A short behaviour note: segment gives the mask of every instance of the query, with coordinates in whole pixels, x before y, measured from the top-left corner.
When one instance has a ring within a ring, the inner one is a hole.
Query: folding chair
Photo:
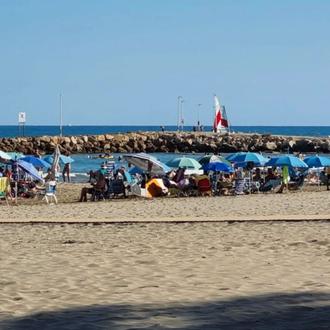
[[[57,204],[56,189],[56,181],[50,181],[46,183],[46,186],[45,195],[43,199],[45,199],[47,203],[54,201],[56,205]]]
[[[7,205],[9,205],[8,201],[8,197],[10,193],[10,182],[8,177],[1,177],[0,180],[0,199],[4,199],[5,200]]]

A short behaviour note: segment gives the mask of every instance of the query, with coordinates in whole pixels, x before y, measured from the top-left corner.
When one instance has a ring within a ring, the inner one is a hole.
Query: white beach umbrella
[[[0,159],[7,160],[11,160],[11,156],[4,152],[0,150]]]

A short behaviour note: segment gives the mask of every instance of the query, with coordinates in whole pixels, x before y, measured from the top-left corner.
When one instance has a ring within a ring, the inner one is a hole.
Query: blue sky
[[[197,104],[201,103],[200,117],[203,124],[212,124],[213,106],[212,96],[215,92],[226,107],[232,125],[330,125],[330,45],[329,41],[330,21],[330,1],[278,0],[248,0],[223,1],[219,0],[116,0],[69,0],[0,0],[0,94],[1,124],[16,124],[18,111],[26,111],[28,124],[55,125],[59,123],[59,92],[63,93],[64,124],[81,125],[161,125],[176,124],[177,118],[176,104],[178,95],[184,96],[184,116],[186,124],[197,124]]]

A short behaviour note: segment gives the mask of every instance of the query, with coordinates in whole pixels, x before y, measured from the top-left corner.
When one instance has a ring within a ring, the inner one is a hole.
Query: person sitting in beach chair
[[[244,179],[244,173],[242,168],[238,168],[235,173],[234,180],[235,184],[234,189],[234,194],[237,195],[243,195],[244,193],[245,184]]]
[[[280,190],[282,187],[282,181],[274,172],[272,168],[269,168],[267,171],[267,176],[266,174],[264,183],[259,189],[260,192],[275,192],[280,191]]]
[[[233,184],[233,178],[232,174],[227,173],[222,175],[217,183],[217,193],[220,195],[230,195],[232,194]]]
[[[89,174],[90,178],[89,179],[89,183],[93,186],[89,187],[84,187],[82,188],[79,201],[82,202],[87,202],[88,197],[86,196],[91,195],[91,200],[94,201],[98,199],[104,199],[105,195],[106,187],[106,181],[104,176],[100,170],[98,171],[90,171]]]
[[[131,176],[127,173],[126,172],[124,167],[121,167],[121,168],[117,170],[113,179],[109,180],[107,193],[107,197],[112,198],[120,196],[127,197],[126,188],[129,189],[130,185],[130,183],[128,183],[128,179],[132,180]]]

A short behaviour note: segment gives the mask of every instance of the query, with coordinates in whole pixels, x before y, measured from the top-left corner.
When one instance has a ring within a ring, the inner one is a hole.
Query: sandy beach
[[[245,220],[307,220],[311,219],[322,220],[330,220],[330,193],[326,191],[324,185],[321,189],[317,187],[307,188],[307,191],[290,192],[281,194],[256,194],[240,196],[200,197],[178,198],[172,197],[166,198],[144,199],[139,198],[115,199],[105,201],[81,203],[78,202],[80,191],[84,184],[60,184],[58,190],[59,205],[47,205],[44,201],[36,200],[20,200],[17,206],[6,206],[3,202],[0,208],[0,222],[27,222],[31,221],[52,222],[91,222],[96,221],[100,222],[173,221],[212,221]]]
[[[0,229],[1,236],[0,329],[214,329],[329,329],[330,319],[330,222],[290,222],[236,223],[202,223],[98,224],[1,224]]]
[[[135,198],[83,203],[76,202],[82,185],[61,184],[58,193],[60,204],[47,206],[44,202],[33,200],[19,202],[18,206],[1,205],[0,226],[1,275],[0,286],[0,329],[215,329],[328,329],[330,324],[330,221],[330,194],[325,189],[279,194],[260,194],[231,197],[163,198],[148,200]],[[275,220],[315,220],[311,221],[271,221]]]

